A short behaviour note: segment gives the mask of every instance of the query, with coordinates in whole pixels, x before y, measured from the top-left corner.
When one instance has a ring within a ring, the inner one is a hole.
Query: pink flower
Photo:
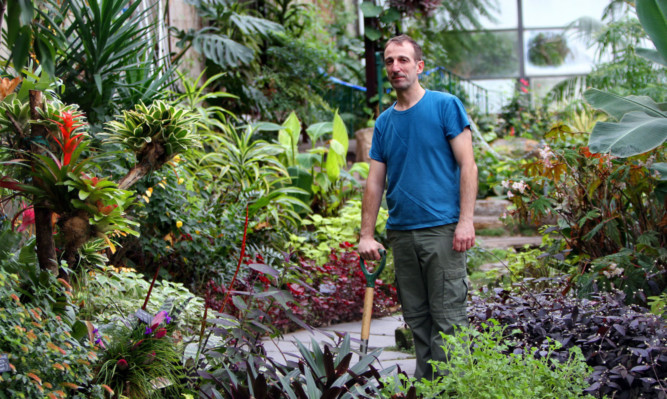
[[[151,327],[150,327],[154,332],[160,324],[168,317],[168,312],[164,311],[160,311],[154,317],[151,322]]]
[[[28,229],[29,227],[30,226],[35,224],[35,215],[33,206],[28,208],[24,208],[24,210],[22,214],[22,221],[20,225],[16,230],[19,232],[22,232]]]
[[[521,84],[525,86],[529,86],[529,85],[528,81],[522,78],[519,80]]]
[[[129,365],[125,359],[121,359],[117,361],[117,367],[121,370],[123,371],[128,369],[129,367]]]

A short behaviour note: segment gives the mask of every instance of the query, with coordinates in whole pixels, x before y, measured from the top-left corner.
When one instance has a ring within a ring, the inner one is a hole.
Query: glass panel
[[[434,60],[436,65],[447,65],[452,72],[464,78],[486,77],[490,78],[507,77],[517,77],[519,68],[517,50],[518,37],[516,31],[504,31],[500,32],[452,32],[441,35],[439,44],[442,50],[437,52],[441,56]]]
[[[479,21],[482,25],[484,29],[492,30],[497,29],[516,29],[518,26],[518,21],[517,0],[497,0],[496,10],[488,10],[494,17],[495,21],[491,21],[484,17],[479,17]]]
[[[571,35],[566,35],[562,29],[532,30],[525,31],[524,42],[526,65],[525,73],[530,76],[585,74],[590,72],[595,58],[595,50],[588,47],[587,43]]]
[[[597,20],[601,20],[604,8],[609,4],[609,0],[523,0],[523,19],[525,28],[534,28],[563,27],[582,16],[586,16],[591,17]]]
[[[499,112],[502,108],[512,97],[515,91],[516,80],[512,79],[499,79],[495,80],[475,80],[472,82],[486,89],[488,94],[488,112]]]

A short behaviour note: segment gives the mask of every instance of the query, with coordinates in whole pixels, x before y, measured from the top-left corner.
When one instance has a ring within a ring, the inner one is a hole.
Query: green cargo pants
[[[468,326],[466,304],[468,289],[465,252],[458,252],[451,249],[456,223],[430,228],[406,231],[388,230],[387,237],[393,251],[397,288],[405,320],[412,331],[415,343],[417,362],[415,378],[433,378],[433,372],[429,360],[447,361],[441,347],[443,343],[440,333],[454,334],[454,326]]]

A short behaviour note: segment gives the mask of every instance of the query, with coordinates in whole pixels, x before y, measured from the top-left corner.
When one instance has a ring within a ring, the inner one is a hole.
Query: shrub
[[[667,286],[667,239],[661,222],[665,217],[664,197],[659,189],[665,184],[660,182],[652,165],[665,160],[664,152],[656,150],[629,158],[618,158],[592,153],[586,148],[551,149],[548,145],[540,150],[541,157],[525,166],[526,181],[506,181],[505,186],[510,189],[508,195],[515,205],[514,215],[523,220],[539,221],[547,217],[557,216],[557,225],[547,232],[557,233],[562,239],[562,245],[553,248],[552,254],[576,261],[577,267],[572,269],[573,279],[582,294],[599,290],[622,289],[628,301],[647,305],[646,295],[659,295]],[[550,136],[561,136],[570,129],[562,126]]]
[[[366,282],[360,267],[358,254],[351,250],[352,244],[342,243],[339,250],[331,250],[328,262],[320,266],[313,260],[301,259],[298,265],[286,265],[284,273],[272,275],[268,266],[256,263],[263,260],[259,255],[254,260],[248,259],[244,261],[252,270],[242,279],[237,280],[233,289],[232,302],[228,304],[231,314],[237,316],[244,310],[254,308],[271,316],[271,325],[286,332],[302,327],[304,323],[314,327],[361,319]],[[398,301],[395,287],[377,280],[375,290],[373,314],[377,316],[389,314],[397,309]],[[210,281],[206,287],[207,307],[220,310],[227,288],[214,281]],[[280,295],[283,308],[273,307],[277,296],[273,294],[278,287],[286,292]],[[294,315],[303,321],[298,324],[294,319]]]
[[[473,328],[460,330],[455,336],[443,335],[445,353],[449,360],[445,362],[434,361],[433,364],[441,375],[433,380],[414,381],[417,396],[425,398],[453,398],[466,399],[489,398],[579,398],[586,385],[585,378],[591,371],[584,361],[581,351],[576,347],[570,349],[568,357],[564,362],[559,362],[548,355],[562,346],[556,341],[550,341],[546,346],[527,348],[525,352],[512,353],[507,350],[511,348],[514,335],[521,335],[519,330],[508,331],[507,327],[500,326],[497,321],[491,319],[486,323],[482,323],[479,331]],[[388,395],[403,388],[394,382],[388,385],[384,393]]]
[[[181,381],[185,377],[181,363],[182,354],[180,333],[176,331],[172,318],[176,318],[181,309],[174,311],[160,310],[146,325],[135,318],[125,319],[121,323],[109,326],[99,332],[106,344],[98,366],[97,381],[109,386],[116,392],[132,398],[147,398],[178,397],[183,391],[188,392]]]
[[[622,398],[664,398],[666,393],[664,381],[667,376],[667,324],[659,317],[646,312],[642,307],[624,305],[624,294],[619,292],[600,294],[592,300],[576,298],[572,295],[563,295],[563,282],[551,280],[552,286],[538,293],[521,282],[519,294],[499,288],[492,292],[485,291],[486,299],[475,295],[469,307],[471,324],[480,327],[491,318],[498,320],[500,324],[520,333],[513,336],[511,343],[504,349],[505,353],[528,354],[534,347],[539,348],[537,356],[548,356],[563,362],[568,359],[570,349],[576,346],[580,348],[585,360],[594,370],[588,378],[589,386],[585,391],[598,397],[606,396]],[[552,341],[560,342],[561,347],[549,350]]]
[[[142,307],[151,283],[132,270],[125,269],[117,271],[110,267],[104,270],[92,272],[86,277],[77,281],[77,288],[75,296],[75,301],[81,304],[80,318],[92,321],[97,325],[107,324],[121,317],[132,314],[138,309]],[[202,298],[195,296],[181,284],[164,280],[156,280],[146,310],[153,315],[166,303],[171,303],[184,307],[183,314],[175,321],[179,327],[198,328],[204,309],[204,302]]]
[[[30,241],[17,253],[0,251],[0,352],[8,355],[11,371],[0,374],[0,398],[92,398],[103,398],[104,386],[93,383],[93,362],[98,358],[93,342],[84,338],[84,334],[71,328],[77,312],[71,301],[71,288],[63,279],[58,279],[46,271],[40,271],[35,258],[34,241]],[[13,233],[6,231],[0,233],[0,241],[11,246]]]

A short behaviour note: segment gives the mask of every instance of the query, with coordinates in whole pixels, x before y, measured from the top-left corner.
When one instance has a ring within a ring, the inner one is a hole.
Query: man
[[[390,39],[385,46],[384,61],[388,77],[397,95],[396,103],[380,115],[376,122],[370,153],[371,163],[362,205],[362,224],[358,250],[364,260],[378,260],[383,246],[374,239],[374,228],[387,179],[386,199],[389,210],[387,226],[387,238],[393,250],[397,286],[405,320],[413,332],[417,358],[415,378],[434,378],[429,359],[446,361],[440,333],[453,334],[455,326],[468,326],[466,302],[468,292],[465,251],[474,246],[475,236],[473,221],[474,204],[477,192],[477,167],[473,156],[472,136],[466,112],[459,99],[449,94],[425,90],[417,80],[424,67],[421,48],[414,40],[404,34]]]

